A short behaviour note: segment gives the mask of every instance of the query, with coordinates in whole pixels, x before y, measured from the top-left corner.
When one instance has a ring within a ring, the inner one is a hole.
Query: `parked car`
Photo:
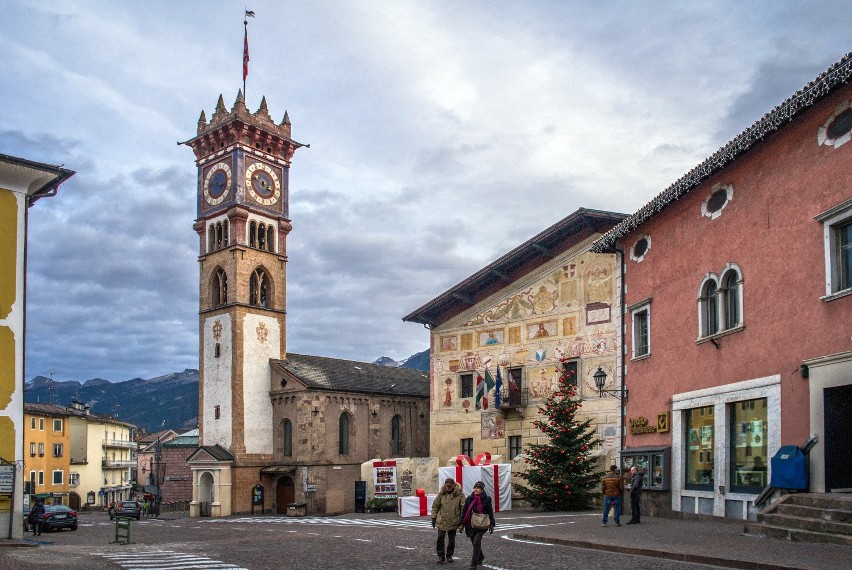
[[[110,517],[111,521],[114,517],[133,518],[140,519],[142,514],[142,506],[140,502],[132,500],[128,501],[122,501],[117,504],[114,510],[110,511]]]
[[[42,531],[46,532],[55,529],[69,528],[72,530],[77,530],[78,524],[77,513],[69,507],[64,505],[45,505],[45,512],[42,516]],[[28,523],[32,528],[35,523],[35,515],[31,510],[28,516]]]

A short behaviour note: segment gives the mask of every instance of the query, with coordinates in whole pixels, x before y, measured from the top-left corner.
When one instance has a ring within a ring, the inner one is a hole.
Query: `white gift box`
[[[485,491],[492,499],[495,512],[511,510],[511,464],[490,464],[490,454],[480,454],[475,461],[476,465],[465,465],[464,463],[475,463],[465,456],[458,456],[456,466],[439,468],[438,486],[439,490],[446,478],[452,478],[461,485],[463,492],[466,496],[471,494],[475,483],[481,480],[485,485]]]
[[[433,502],[437,494],[424,495],[404,497],[398,497],[398,512],[401,517],[409,517],[430,516]]]

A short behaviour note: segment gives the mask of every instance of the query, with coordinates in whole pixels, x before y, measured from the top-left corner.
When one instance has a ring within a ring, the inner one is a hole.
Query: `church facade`
[[[289,168],[295,152],[304,145],[292,139],[288,114],[277,124],[270,115],[264,97],[257,112],[248,111],[241,91],[231,109],[227,109],[221,96],[209,122],[202,111],[196,136],[184,143],[194,151],[198,170],[197,217],[194,227],[199,237],[199,448],[188,457],[193,473],[193,500],[190,506],[191,516],[219,516],[256,510],[284,512],[290,503],[302,503],[316,513],[345,512],[354,508],[355,481],[360,477],[360,464],[392,449],[390,445],[361,445],[361,441],[405,441],[408,448],[428,453],[428,444],[418,443],[425,427],[414,420],[428,407],[428,383],[418,371],[399,369],[378,370],[367,364],[310,357],[312,366],[298,368],[286,352],[286,298],[287,236],[292,228],[289,216]],[[310,373],[325,377],[343,375],[336,381],[316,382]],[[340,440],[358,433],[356,446]]]

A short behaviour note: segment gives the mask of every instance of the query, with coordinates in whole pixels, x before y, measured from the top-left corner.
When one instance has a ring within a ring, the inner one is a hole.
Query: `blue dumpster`
[[[781,447],[774,457],[771,458],[771,480],[770,485],[776,488],[783,489],[808,490],[808,475],[805,455],[799,447],[794,445],[788,445]]]

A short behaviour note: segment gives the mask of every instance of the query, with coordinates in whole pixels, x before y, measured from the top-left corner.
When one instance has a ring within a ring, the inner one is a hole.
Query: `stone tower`
[[[184,143],[194,150],[198,171],[196,231],[199,237],[199,410],[200,446],[207,448],[217,446],[233,455],[229,476],[233,491],[232,505],[219,493],[222,511],[239,511],[257,480],[258,467],[269,461],[273,451],[272,423],[270,359],[286,358],[286,237],[292,228],[288,211],[289,162],[301,144],[291,139],[291,125],[287,112],[277,125],[268,112],[265,96],[255,114],[248,111],[241,90],[231,110],[226,109],[221,95],[209,123],[201,112],[196,137]]]

